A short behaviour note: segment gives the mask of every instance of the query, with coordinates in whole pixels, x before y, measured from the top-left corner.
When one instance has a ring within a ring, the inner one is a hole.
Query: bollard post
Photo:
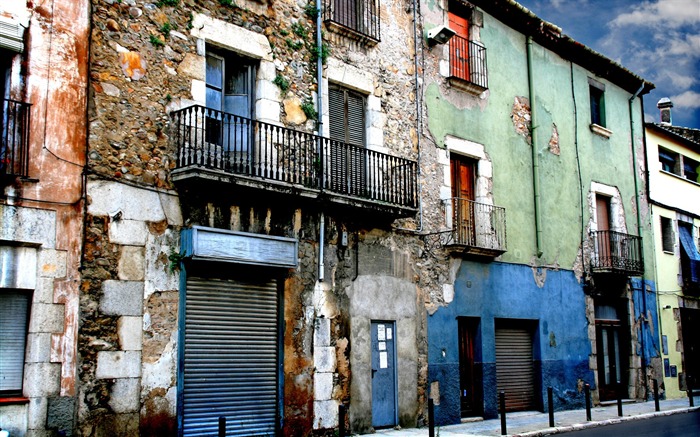
[[[339,406],[339,437],[345,437],[345,415],[346,417],[345,405],[341,404]]]
[[[506,435],[507,433],[506,419],[505,402],[505,393],[506,392],[502,391],[499,393],[500,407],[501,431],[501,435]]]
[[[692,378],[689,374],[686,378],[686,382],[688,391],[689,399],[689,403],[690,407],[694,407],[693,389]]]
[[[622,401],[622,385],[618,383],[616,392],[617,404],[618,416],[621,417],[623,416]]]
[[[584,389],[585,396],[586,414],[586,418],[587,422],[592,420],[591,415],[591,407],[590,390],[590,386],[589,384],[585,384]]]
[[[435,437],[435,433],[434,428],[435,428],[434,417],[434,402],[432,398],[429,398],[428,403],[428,413],[429,433],[429,437]]]
[[[552,387],[548,387],[547,391],[548,395],[548,403],[549,427],[553,427],[555,426],[554,419],[553,398],[553,389]]]
[[[225,416],[220,416],[218,420],[218,437],[225,437],[226,435],[226,420]]]
[[[655,407],[655,411],[660,411],[659,398],[658,383],[657,379],[654,379],[653,382],[654,397]]]

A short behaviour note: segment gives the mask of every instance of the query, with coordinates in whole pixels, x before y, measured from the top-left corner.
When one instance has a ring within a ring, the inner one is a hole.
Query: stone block
[[[26,363],[24,369],[24,378],[23,383],[25,395],[31,398],[38,397],[43,397],[58,396],[60,388],[60,381],[61,363]]]
[[[334,400],[326,400],[322,401],[314,401],[314,429],[325,429],[336,428],[338,425],[338,401]]]
[[[367,111],[367,122],[369,126],[378,128],[382,129],[386,123],[386,116],[383,112],[379,111]]]
[[[144,299],[146,302],[155,291],[179,290],[179,274],[170,271],[169,262],[164,260],[164,256],[169,255],[172,250],[179,248],[179,234],[171,230],[167,230],[163,235],[149,235],[148,241],[146,247],[146,276],[145,286]]]
[[[314,365],[317,372],[334,372],[336,367],[336,356],[334,347],[314,347]]]
[[[109,280],[103,282],[103,296],[100,302],[100,310],[107,315],[130,316],[141,316],[143,311],[143,305],[144,283],[135,281],[121,281]]]
[[[442,185],[439,190],[440,199],[442,200],[446,200],[451,199],[452,195],[451,187]]]
[[[267,122],[276,123],[280,121],[280,103],[277,101],[266,99],[257,99],[256,102],[256,114],[258,114],[259,119]]]
[[[66,276],[67,256],[67,252],[54,250],[39,250],[39,273],[42,278],[61,278]]]
[[[118,221],[111,221],[109,225],[109,240],[111,243],[124,245],[137,246],[143,246],[146,242],[148,234],[148,228],[145,222],[130,220],[120,220]]]
[[[13,241],[17,241],[40,244],[44,249],[49,248],[55,248],[56,242],[56,234],[55,230],[56,216],[56,212],[51,210],[38,209],[4,205],[0,205],[0,240]]]
[[[134,246],[123,246],[118,263],[118,276],[120,280],[127,281],[142,281],[145,276],[145,251],[144,247]]]
[[[63,304],[51,304],[37,303],[32,305],[30,322],[29,327],[29,333],[54,333],[63,332],[65,319],[64,306]]]
[[[141,354],[137,351],[98,351],[97,361],[96,378],[99,379],[125,378],[137,378],[140,376],[141,364]]]
[[[318,401],[325,400],[329,400],[332,398],[333,386],[333,373],[321,373],[317,372],[314,376],[314,400]]]
[[[329,57],[327,65],[326,73],[328,80],[334,82],[342,84],[350,88],[363,92],[364,94],[371,95],[374,90],[374,83],[372,74],[368,71],[366,71],[345,63],[335,58]]]
[[[196,104],[200,104],[203,105],[206,100],[206,82],[198,80],[193,80],[191,84],[191,95]]]
[[[40,303],[45,303],[49,304],[54,302],[54,278],[39,278],[39,279],[34,290],[33,297],[32,295],[33,304]]]
[[[142,317],[125,316],[118,319],[118,333],[120,346],[122,350],[131,350],[140,351],[142,348],[142,330],[143,322]]]
[[[51,333],[30,333],[27,335],[26,354],[25,362],[30,363],[43,363],[50,362],[51,342]]]
[[[482,159],[478,161],[478,175],[481,177],[490,178],[493,176],[492,163],[486,159]]]
[[[52,397],[48,399],[48,407],[47,412],[46,427],[59,431],[65,431],[67,436],[72,435],[72,431],[75,426],[74,420],[75,414],[76,400],[74,397],[61,396],[57,397]]]
[[[256,96],[261,99],[264,99],[276,101],[281,101],[280,95],[281,91],[279,87],[270,81],[264,80],[258,80],[256,86]]]
[[[179,201],[177,197],[170,195],[166,193],[159,193],[160,201],[165,214],[167,219],[167,223],[172,226],[183,226],[183,221],[182,214]]]
[[[317,318],[315,322],[314,341],[314,346],[317,347],[330,346],[331,335],[330,334],[330,325],[331,319],[323,317],[325,318]]]
[[[204,56],[200,56],[190,53],[186,53],[182,61],[177,68],[177,72],[179,75],[189,79],[194,79],[203,81],[205,80],[206,64],[206,59]]]
[[[10,432],[10,436],[22,436],[26,434],[27,428],[28,405],[24,404],[25,405],[0,405],[0,429]]]
[[[214,42],[221,46],[239,53],[245,56],[268,61],[272,61],[272,53],[270,45],[267,39],[264,35],[248,30],[244,28],[197,12],[193,17],[191,35],[195,37],[204,39],[207,41]]]
[[[2,275],[0,275],[0,287],[4,288],[35,289],[37,278],[37,252],[36,248],[8,246],[0,245],[0,265],[2,265]]]
[[[369,127],[367,134],[367,138],[368,144],[371,148],[380,147],[384,147],[384,137],[383,133],[384,133],[383,129],[375,127]]]
[[[261,61],[258,68],[258,79],[270,82],[273,82],[277,74],[275,66],[273,62],[269,62]]]
[[[369,95],[367,98],[367,109],[369,112],[382,113],[382,109],[381,105],[382,99],[373,95]]]
[[[452,284],[443,284],[443,296],[444,302],[449,304],[453,301],[454,297],[454,285]]]
[[[109,404],[112,409],[115,413],[130,413],[139,411],[140,405],[140,384],[138,378],[124,378],[122,379],[117,379],[112,388]]]
[[[93,181],[88,182],[87,190],[92,201],[88,204],[88,213],[97,216],[107,216],[121,210],[123,220],[130,220],[159,222],[166,218],[159,200],[159,193],[119,183],[108,181]]]

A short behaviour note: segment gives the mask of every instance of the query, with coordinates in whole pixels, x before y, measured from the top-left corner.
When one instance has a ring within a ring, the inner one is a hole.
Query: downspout
[[[540,201],[539,165],[538,150],[537,152],[538,137],[537,132],[538,130],[536,114],[536,103],[534,83],[534,77],[532,57],[532,36],[527,36],[527,61],[528,83],[528,88],[531,112],[531,131],[532,153],[532,162],[533,166],[532,170],[533,180],[534,202],[535,223],[536,243],[536,254],[539,259],[543,255],[542,246],[541,210]]]
[[[317,117],[318,133],[319,137],[324,137],[323,112],[323,90],[322,86],[323,60],[321,55],[322,49],[322,35],[321,31],[322,25],[322,0],[316,0],[316,28],[317,62],[317,103],[318,113]],[[319,217],[319,249],[318,272],[318,278],[319,282],[324,281],[324,269],[325,271],[324,256],[325,222],[325,214],[322,208]],[[323,193],[324,183],[325,166],[323,160],[323,144],[321,139],[319,142],[319,154],[321,165],[320,189]]]
[[[639,188],[639,183],[634,133],[633,102],[643,90],[645,86],[643,81],[640,87],[630,98],[628,102],[629,112],[630,134],[635,193],[637,228],[638,236],[642,238],[641,206]],[[642,295],[643,323],[641,333],[641,361],[644,381],[645,401],[648,397],[649,391],[646,370],[647,364],[645,346],[645,329],[649,329],[646,318],[647,311],[646,288],[646,280],[643,272],[642,277],[641,291]],[[644,256],[643,239],[640,251],[642,266],[644,265]]]
[[[416,176],[417,180],[417,186],[419,225],[417,229],[411,229],[403,227],[393,227],[394,230],[414,232],[421,232],[423,228],[422,186],[421,179],[421,146],[422,124],[422,109],[419,75],[419,63],[418,59],[419,41],[422,43],[422,35],[419,35],[417,22],[418,18],[417,9],[417,0],[412,0],[413,16],[414,50],[414,73],[416,110],[417,166]]]

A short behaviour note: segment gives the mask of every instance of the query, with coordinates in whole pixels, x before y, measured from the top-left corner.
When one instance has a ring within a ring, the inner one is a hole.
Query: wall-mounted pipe
[[[322,49],[322,35],[321,31],[322,25],[322,0],[316,0],[316,13],[317,11],[316,24],[317,64],[317,116],[318,136],[324,137],[323,111],[323,60],[321,55]],[[324,279],[324,272],[325,268],[324,259],[325,218],[323,210],[319,213],[319,242],[318,279],[321,283]],[[323,175],[325,171],[323,160],[323,152],[322,143],[319,142],[319,156],[321,160],[321,191],[323,191]]]
[[[532,56],[532,37],[528,35],[526,44],[527,52],[527,60],[528,88],[531,112],[532,171],[534,198],[535,227],[536,245],[536,254],[538,258],[542,256],[543,252],[542,247],[542,232],[539,175],[539,159],[537,147],[538,141],[538,130],[536,112],[536,99],[534,83],[533,61]]]

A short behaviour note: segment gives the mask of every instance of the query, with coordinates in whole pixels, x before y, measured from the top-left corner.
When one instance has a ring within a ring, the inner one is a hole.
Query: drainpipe
[[[321,56],[322,42],[322,36],[321,32],[322,22],[322,0],[316,0],[316,10],[317,14],[316,25],[316,41],[318,53],[317,60],[317,81],[318,135],[324,137],[323,112],[323,91],[322,83],[323,61]],[[319,217],[319,249],[318,272],[318,279],[320,282],[324,281],[324,248],[325,226],[325,214],[322,208]],[[323,150],[322,141],[319,141],[319,155],[321,159],[321,192],[324,188],[324,182],[325,166],[323,160]]]
[[[538,258],[543,255],[542,246],[541,211],[540,202],[539,165],[537,146],[538,130],[536,114],[536,105],[532,53],[532,36],[527,36],[527,59],[528,87],[531,112],[531,131],[533,175],[534,206],[535,218],[536,245],[537,249],[536,253]]]
[[[645,85],[643,81],[640,87],[630,98],[628,102],[629,110],[631,148],[633,163],[633,169],[636,207],[637,231],[640,238],[642,237],[641,206],[639,188],[639,181],[637,167],[637,161],[634,134],[633,102],[643,90]],[[644,384],[645,400],[648,398],[649,391],[646,370],[647,365],[646,360],[645,341],[645,330],[648,329],[648,322],[646,319],[647,310],[646,289],[646,281],[644,273],[642,275],[642,297],[643,321],[641,333],[641,348],[642,354],[641,358]],[[640,254],[643,266],[644,257],[643,240],[640,249]]]

